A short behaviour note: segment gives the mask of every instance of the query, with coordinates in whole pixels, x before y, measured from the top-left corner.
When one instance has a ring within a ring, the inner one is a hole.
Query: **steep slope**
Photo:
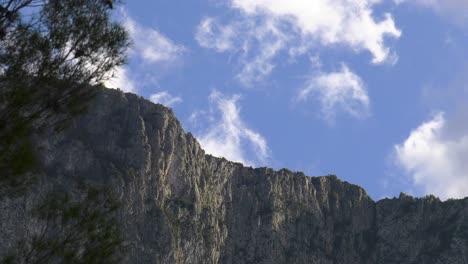
[[[277,171],[267,168],[252,168],[205,154],[196,140],[190,133],[186,134],[170,109],[152,103],[132,94],[125,94],[119,91],[99,88],[88,109],[82,114],[66,117],[67,125],[61,130],[45,125],[65,118],[59,115],[37,120],[33,141],[41,163],[41,171],[34,186],[24,195],[1,198],[0,204],[0,256],[5,255],[20,241],[27,241],[30,236],[41,231],[46,223],[38,220],[30,213],[50,190],[60,188],[68,190],[76,198],[82,196],[79,191],[80,182],[109,188],[120,205],[117,212],[118,226],[123,235],[126,249],[124,263],[368,263],[468,263],[468,199],[442,202],[432,197],[417,199],[406,196],[374,202],[362,188],[339,180],[336,176],[310,177],[284,169]]]

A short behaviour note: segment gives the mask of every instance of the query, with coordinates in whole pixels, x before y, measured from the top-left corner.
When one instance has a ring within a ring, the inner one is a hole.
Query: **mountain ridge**
[[[127,250],[123,259],[125,263],[392,263],[468,263],[468,198],[443,202],[431,196],[417,199],[407,196],[374,202],[360,186],[339,180],[336,176],[312,177],[285,169],[254,168],[206,154],[192,134],[185,132],[172,110],[133,94],[102,88],[97,89],[85,112],[70,116],[66,114],[44,113],[34,123],[33,144],[40,160],[41,170],[38,181],[24,196],[3,198],[0,203],[3,213],[0,219],[0,258],[10,252],[16,241],[26,240],[33,234],[40,233],[44,223],[30,214],[46,193],[59,187],[68,191],[77,199],[82,196],[78,190],[78,181],[111,189],[120,205],[116,217]],[[58,131],[52,125],[62,119],[65,114],[68,124]]]

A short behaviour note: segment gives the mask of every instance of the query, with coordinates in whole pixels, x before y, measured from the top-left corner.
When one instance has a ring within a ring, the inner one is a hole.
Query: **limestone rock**
[[[284,169],[279,171],[267,168],[253,168],[206,154],[192,135],[185,132],[171,110],[161,105],[154,104],[138,96],[100,88],[86,112],[72,117],[63,131],[46,128],[34,135],[34,141],[44,172],[37,184],[24,196],[3,198],[0,202],[0,256],[4,255],[15,242],[24,239],[38,227],[29,212],[45,193],[56,185],[73,186],[76,179],[84,179],[88,182],[107,186],[114,192],[121,205],[118,214],[118,223],[123,233],[127,250],[123,263],[314,263],[318,264],[339,263],[468,263],[468,198],[443,202],[433,197],[417,199],[405,196],[374,202],[361,187],[339,180],[336,176],[311,177]]]

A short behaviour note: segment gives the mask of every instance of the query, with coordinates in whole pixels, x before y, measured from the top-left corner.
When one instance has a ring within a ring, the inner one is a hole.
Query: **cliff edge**
[[[113,198],[118,205],[116,212],[116,226],[120,230],[125,249],[123,263],[321,263],[468,263],[468,198],[443,202],[434,197],[416,199],[408,196],[374,202],[361,187],[339,180],[336,176],[311,177],[284,169],[277,171],[267,168],[253,168],[206,154],[192,135],[185,132],[171,110],[161,105],[154,104],[136,95],[103,88],[98,88],[86,111],[66,118],[67,124],[60,129],[47,123],[57,123],[63,116],[44,113],[35,121],[32,139],[34,150],[39,158],[40,167],[34,185],[21,195],[0,197],[0,258],[8,254],[19,241],[27,241],[32,234],[43,233],[47,223],[31,214],[50,190],[62,189],[70,192],[73,200],[81,197],[80,186],[83,182],[92,186],[104,186],[113,193]]]

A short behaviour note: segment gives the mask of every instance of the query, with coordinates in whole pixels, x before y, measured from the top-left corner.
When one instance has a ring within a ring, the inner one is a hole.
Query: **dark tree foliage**
[[[46,82],[52,80],[64,80],[77,84],[97,83],[105,80],[110,77],[109,73],[114,67],[122,65],[126,58],[126,50],[129,44],[128,35],[122,26],[110,19],[109,4],[101,0],[8,0],[3,2],[0,8],[0,29],[4,35],[0,40],[0,67],[3,79],[17,81],[24,77],[33,78],[35,82]]]
[[[29,135],[41,130],[34,121],[52,113],[62,113],[65,119],[83,110],[93,93],[91,86],[102,82],[111,77],[112,69],[123,64],[126,59],[126,50],[129,45],[128,34],[122,26],[111,19],[111,8],[119,1],[105,0],[0,0],[0,197],[21,191],[31,182],[31,173],[37,166],[33,145]],[[43,122],[39,125],[50,127],[63,127],[62,119],[55,123]]]
[[[39,204],[32,214],[37,222],[37,231],[26,239],[19,242],[9,255],[3,258],[2,263],[9,263],[74,263],[93,264],[118,263],[122,258],[124,251],[122,236],[115,217],[116,211],[119,207],[112,192],[101,187],[97,188],[88,185],[80,187],[81,198],[71,197],[70,191],[60,190],[49,192]]]
[[[57,133],[73,115],[85,109],[93,94],[94,86],[109,78],[113,68],[122,65],[126,59],[126,50],[129,45],[128,35],[123,27],[111,19],[111,10],[118,1],[106,0],[0,0],[0,199],[7,197],[11,199],[28,193],[38,177],[44,177],[45,173],[40,167],[39,157],[40,153],[31,136],[53,128]],[[116,205],[105,191],[90,188],[78,190],[79,195],[66,190],[49,194],[35,211],[24,216],[36,220],[42,228],[38,233],[28,235],[12,251],[12,255],[5,258],[0,257],[0,262],[11,263],[118,263],[122,242],[115,218]]]
[[[11,30],[16,25],[19,20],[19,12],[24,8],[30,6],[34,6],[40,1],[34,0],[0,0],[0,40],[4,40],[9,30]]]

